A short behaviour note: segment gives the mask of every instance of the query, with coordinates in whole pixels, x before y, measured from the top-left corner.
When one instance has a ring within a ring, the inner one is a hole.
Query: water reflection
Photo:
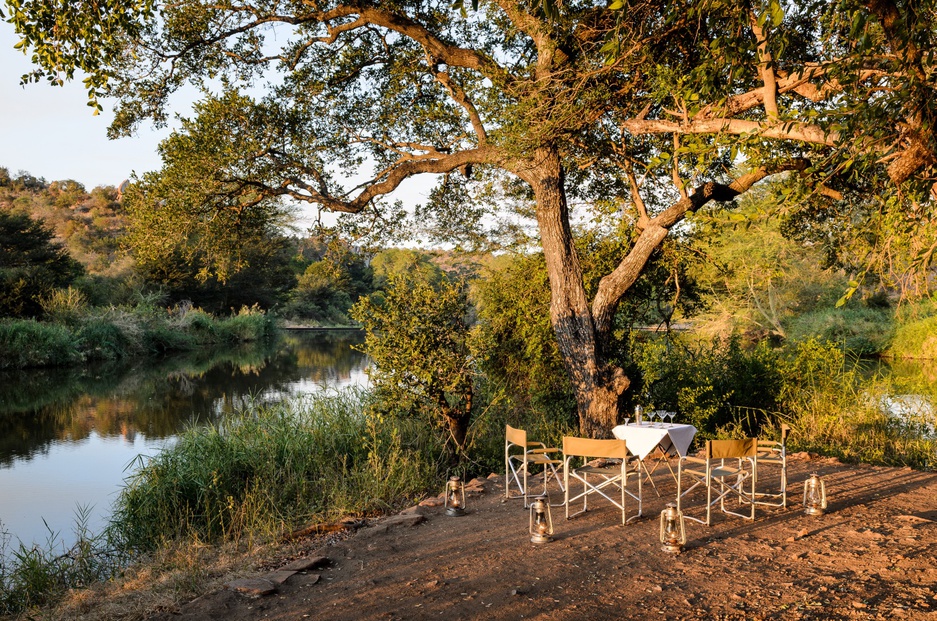
[[[0,520],[2,527],[25,542],[45,539],[44,518],[56,530],[69,533],[76,504],[94,505],[96,526],[103,524],[108,507],[124,476],[123,468],[139,454],[153,454],[187,426],[213,420],[253,399],[276,400],[285,396],[365,383],[366,358],[350,346],[362,338],[355,332],[288,332],[274,342],[200,352],[143,364],[114,363],[89,365],[81,368],[0,372]]]

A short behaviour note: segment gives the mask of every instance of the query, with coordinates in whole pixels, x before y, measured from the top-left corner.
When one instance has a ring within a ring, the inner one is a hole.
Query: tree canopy
[[[193,217],[208,221],[288,198],[338,212],[395,220],[399,209],[385,198],[409,177],[435,173],[441,182],[421,216],[463,236],[484,236],[493,208],[506,206],[535,219],[551,288],[551,321],[575,394],[583,433],[603,435],[617,421],[620,398],[631,381],[608,357],[616,310],[666,236],[705,203],[730,201],[769,176],[788,172],[786,215],[805,239],[828,239],[861,231],[876,249],[893,236],[907,236],[931,223],[935,174],[934,1],[854,0],[763,1],[749,4],[723,0],[522,2],[494,0],[454,9],[449,1],[340,2],[253,0],[236,4],[191,0],[159,6],[128,1],[68,3],[54,19],[72,19],[62,33],[39,28],[48,18],[40,0],[6,0],[14,22],[42,75],[89,71],[89,91],[117,98],[113,137],[130,133],[142,122],[166,123],[172,94],[187,84],[203,89],[203,101],[177,136],[194,150],[210,158],[210,182],[198,201],[187,203]],[[593,289],[586,286],[571,224],[589,205],[617,204],[617,229],[625,243],[618,259]],[[182,183],[203,184],[203,179],[169,163],[163,173]],[[918,264],[929,264],[935,248],[924,246]],[[103,9],[108,29],[90,26]],[[94,49],[90,64],[71,51]],[[64,42],[63,54],[50,52]]]

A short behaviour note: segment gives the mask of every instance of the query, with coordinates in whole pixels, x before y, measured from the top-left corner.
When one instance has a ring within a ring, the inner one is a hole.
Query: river
[[[53,531],[59,541],[71,540],[77,511],[86,511],[91,532],[100,532],[107,522],[110,507],[137,456],[152,455],[177,437],[187,426],[205,424],[255,399],[266,401],[366,383],[366,357],[350,347],[362,339],[358,332],[287,331],[272,342],[204,351],[152,361],[107,363],[73,368],[0,372],[0,536],[15,548],[18,541],[45,545]]]

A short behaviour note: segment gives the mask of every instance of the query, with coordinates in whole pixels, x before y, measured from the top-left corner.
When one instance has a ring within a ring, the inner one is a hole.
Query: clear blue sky
[[[117,185],[134,171],[140,174],[161,167],[156,147],[166,132],[158,133],[144,126],[136,137],[112,141],[107,139],[105,131],[113,115],[105,101],[105,112],[95,117],[87,104],[87,96],[79,79],[62,87],[53,87],[43,83],[19,87],[19,77],[31,68],[28,57],[12,47],[17,41],[13,26],[0,21],[0,146],[0,165],[9,169],[12,175],[21,170],[49,181],[71,179],[81,182],[89,190],[100,185]]]

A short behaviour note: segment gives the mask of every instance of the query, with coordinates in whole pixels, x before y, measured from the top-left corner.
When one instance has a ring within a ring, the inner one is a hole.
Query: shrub
[[[219,341],[228,342],[247,342],[259,340],[271,334],[274,328],[274,321],[264,313],[264,311],[255,306],[250,308],[244,307],[235,315],[226,319],[218,321],[216,325],[216,333]]]
[[[885,406],[904,390],[892,379],[881,375],[866,379],[858,365],[851,362],[842,350],[830,344],[811,340],[797,346],[790,358],[782,401],[783,415],[794,429],[790,442],[790,449],[814,451],[839,457],[843,460],[930,469],[937,467],[937,438],[933,433],[935,421],[933,406],[923,420],[920,416],[905,417],[893,416]],[[934,404],[934,395],[920,395]]]
[[[0,320],[0,368],[21,368],[37,366],[51,366],[77,363],[83,360],[74,335],[67,327],[56,324],[41,323],[34,320],[9,320]]]
[[[78,346],[88,359],[116,360],[129,354],[132,350],[133,346],[127,337],[116,324],[107,321],[101,318],[90,318],[83,323],[77,332]]]
[[[194,349],[197,345],[192,336],[167,325],[160,324],[145,329],[142,335],[142,343],[145,350],[150,353],[155,354],[163,354],[172,352],[187,351]]]
[[[70,286],[63,289],[56,289],[39,300],[45,316],[52,321],[69,324],[77,322],[88,311],[88,301],[86,296],[79,290]]]
[[[633,350],[647,393],[642,399],[645,407],[678,411],[682,419],[696,426],[702,438],[714,437],[721,429],[741,424],[743,433],[755,436],[763,424],[770,422],[771,413],[775,411],[784,381],[783,366],[779,353],[763,343],[754,348],[745,349],[739,337],[709,342],[695,341],[685,337],[662,337],[635,343]]]
[[[888,352],[890,356],[900,358],[937,359],[937,315],[900,323],[896,330],[895,335]]]

